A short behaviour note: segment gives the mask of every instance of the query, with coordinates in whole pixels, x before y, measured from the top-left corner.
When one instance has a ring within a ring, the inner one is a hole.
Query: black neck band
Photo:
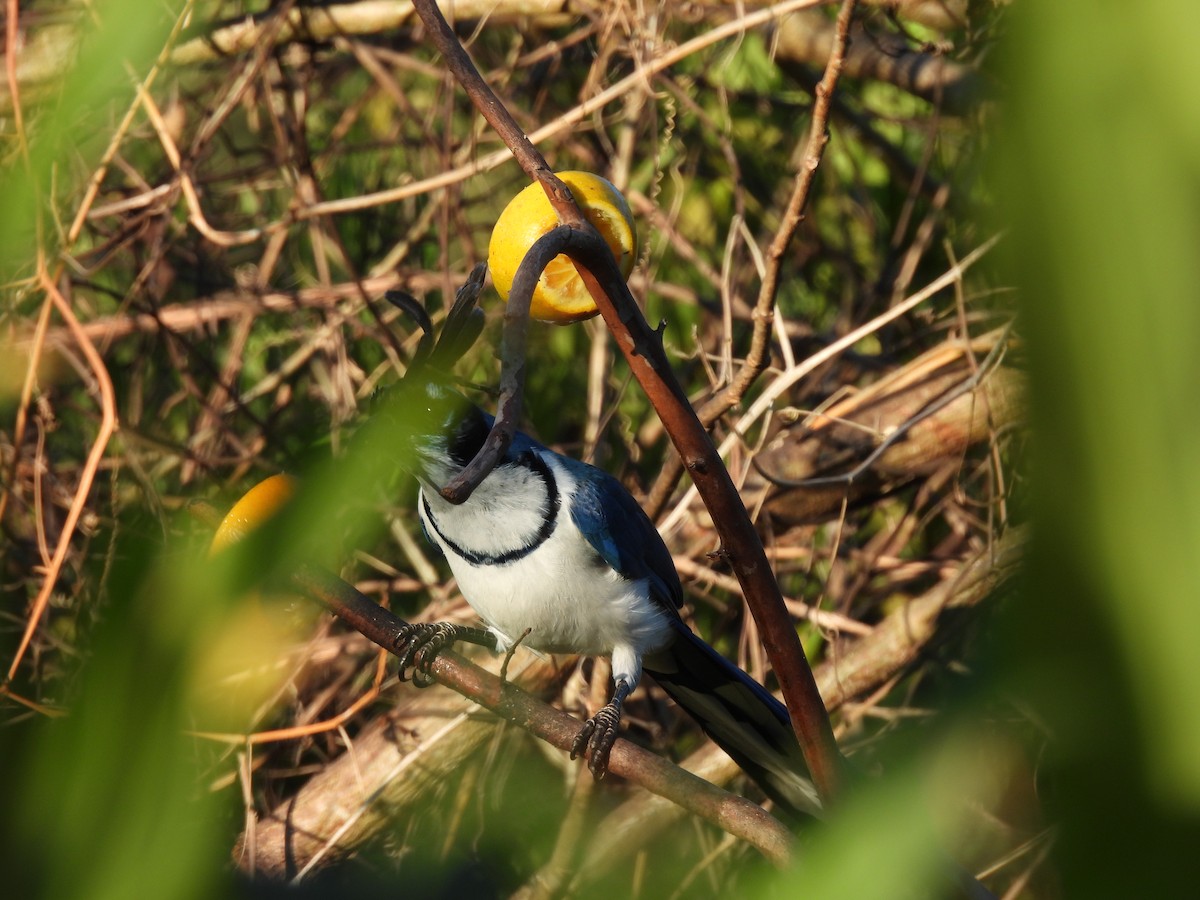
[[[530,554],[549,538],[555,527],[561,504],[561,499],[553,473],[539,455],[533,452],[522,453],[518,461],[541,478],[546,487],[549,510],[539,529],[531,541],[523,546],[497,553],[480,552],[463,547],[452,540],[441,530],[431,509],[426,496],[422,493],[422,501],[426,520],[447,548],[468,562],[475,565],[503,565],[519,560]]]

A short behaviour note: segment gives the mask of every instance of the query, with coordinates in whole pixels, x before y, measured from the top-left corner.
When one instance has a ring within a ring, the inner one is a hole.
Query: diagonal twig
[[[29,615],[26,627],[3,683],[5,689],[14,677],[49,601],[96,473],[109,441],[117,427],[116,404],[114,388],[106,366],[92,342],[85,335],[70,305],[58,289],[46,268],[44,257],[39,255],[38,278],[41,286],[69,327],[96,379],[101,415],[98,431],[80,476],[79,484],[63,525],[55,551]]]
[[[731,433],[722,443],[719,450],[722,457],[727,455],[753,424],[769,410],[778,399],[794,385],[814,370],[875,331],[933,297],[946,288],[962,279],[966,271],[993,248],[1002,236],[998,234],[991,237],[936,279],[899,304],[843,336],[774,379],[754,401],[752,405],[731,428]],[[683,520],[699,489],[694,484],[675,504],[662,526],[667,532]]]
[[[849,40],[849,31],[856,0],[845,0],[838,16],[831,50],[823,76],[815,88],[811,124],[803,158],[794,180],[792,192],[779,225],[765,255],[764,268],[757,299],[752,314],[754,324],[750,347],[745,360],[732,382],[705,403],[698,412],[699,420],[709,427],[741,401],[747,391],[765,370],[769,361],[770,342],[783,258],[805,216],[809,196],[829,139],[828,121],[835,90],[842,69]],[[666,505],[682,473],[682,461],[672,457],[656,480],[647,502],[650,516],[656,517]]]
[[[1011,328],[1011,324],[1005,328],[1006,334],[1001,337],[975,372],[889,432],[886,438],[852,469],[842,474],[795,479],[769,473],[756,463],[759,472],[771,483],[781,487],[798,488],[810,488],[837,485],[849,486],[868,471],[887,451],[918,425],[932,417],[962,396],[974,392],[1000,363],[1007,346],[1007,333]]]

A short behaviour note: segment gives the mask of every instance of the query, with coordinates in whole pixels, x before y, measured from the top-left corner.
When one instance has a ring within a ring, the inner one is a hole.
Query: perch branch
[[[666,760],[623,739],[618,739],[611,756],[609,769],[648,790],[665,797],[754,846],[778,866],[790,859],[792,838],[786,828],[758,805],[726,792],[682,770]],[[578,720],[543,703],[452,652],[442,652],[431,667],[437,681],[562,750],[570,750],[581,724]],[[394,649],[394,638],[405,622],[341,580],[310,567],[298,571],[291,579],[304,593],[321,603],[374,643],[390,651]]]

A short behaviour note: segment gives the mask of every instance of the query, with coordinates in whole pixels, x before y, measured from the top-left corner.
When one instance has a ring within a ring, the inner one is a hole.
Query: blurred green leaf
[[[1052,764],[1064,826],[1063,858],[1070,894],[1084,896],[1178,895],[1184,883],[1171,875],[1192,867],[1200,830],[1200,673],[1194,665],[1200,610],[1194,596],[1200,580],[1200,421],[1196,413],[1200,324],[1200,109],[1194,97],[1200,66],[1194,46],[1200,15],[1192,2],[1159,0],[1134,6],[1021,4],[1004,57],[1014,88],[997,141],[1007,183],[1004,197],[1013,217],[1009,260],[1020,279],[1034,372],[1032,406],[1035,440],[1034,507],[1038,523],[1024,620],[1019,620],[1013,676],[1039,708],[1055,735]]]

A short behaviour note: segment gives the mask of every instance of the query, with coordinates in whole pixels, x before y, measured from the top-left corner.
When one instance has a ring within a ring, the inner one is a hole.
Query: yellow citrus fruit
[[[215,553],[237,542],[277,512],[294,495],[298,480],[285,474],[276,474],[257,484],[241,497],[220,523],[212,541],[210,552]]]
[[[489,245],[488,263],[494,285],[503,299],[507,300],[519,265],[532,245],[560,223],[541,185],[535,182],[526,187],[507,205],[494,226]],[[606,179],[588,172],[567,171],[556,174],[568,187],[587,218],[595,226],[610,248],[623,275],[628,277],[637,258],[636,230],[628,203],[618,190]],[[530,313],[534,319],[557,324],[567,324],[592,317],[599,311],[567,255],[559,255],[552,260],[542,274],[532,298]]]

